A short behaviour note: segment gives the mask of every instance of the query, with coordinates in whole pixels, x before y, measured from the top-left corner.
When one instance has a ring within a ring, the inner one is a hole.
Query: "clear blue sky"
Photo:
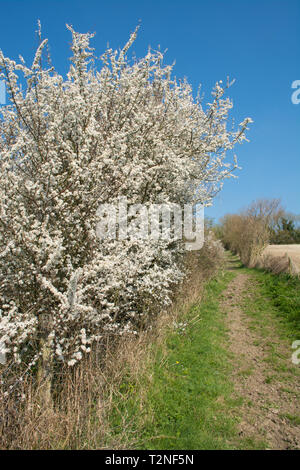
[[[142,26],[133,49],[139,57],[144,54],[148,46],[167,48],[166,63],[176,61],[175,72],[178,77],[186,76],[196,90],[201,82],[206,99],[210,100],[209,91],[217,80],[226,80],[227,75],[237,80],[229,93],[235,103],[232,114],[238,122],[248,115],[254,120],[249,135],[251,142],[237,148],[238,159],[242,169],[237,180],[225,182],[224,189],[215,200],[214,207],[207,210],[206,214],[217,219],[228,212],[235,212],[258,197],[280,197],[289,211],[300,214],[300,105],[293,105],[291,101],[291,83],[295,80],[300,80],[300,0],[130,0],[126,1],[114,0],[0,0],[0,47],[6,55],[16,59],[21,53],[27,61],[32,58],[37,42],[34,32],[37,19],[41,20],[44,34],[49,40],[54,64],[60,73],[65,73],[69,51],[70,35],[64,25],[69,22],[80,32],[97,32],[93,45],[100,56],[108,41],[113,49],[124,45],[130,33],[140,21]]]

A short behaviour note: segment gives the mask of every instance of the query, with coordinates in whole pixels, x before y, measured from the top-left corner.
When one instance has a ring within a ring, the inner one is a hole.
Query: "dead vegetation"
[[[225,247],[232,251],[234,254],[238,254],[245,265],[251,267],[255,266],[258,259],[269,242],[270,236],[270,226],[273,221],[280,216],[282,210],[280,206],[280,201],[276,199],[269,200],[258,200],[252,203],[249,207],[237,214],[227,214],[223,219],[221,229],[221,238]]]
[[[238,254],[242,262],[245,266],[262,268],[275,274],[283,273],[287,273],[291,275],[299,275],[300,271],[300,245],[269,245],[271,237],[274,236],[274,228],[283,218],[284,213],[279,200],[275,199],[267,200],[256,201],[243,211],[238,214],[229,214],[224,217],[221,226],[218,228],[219,236],[223,242],[225,247],[235,254]]]

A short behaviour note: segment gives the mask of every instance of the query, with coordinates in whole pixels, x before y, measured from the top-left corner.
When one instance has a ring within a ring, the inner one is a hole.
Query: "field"
[[[300,268],[300,247],[299,243],[294,245],[268,245],[268,246],[264,252],[265,255],[271,255],[275,257],[281,257],[287,254],[296,265]]]

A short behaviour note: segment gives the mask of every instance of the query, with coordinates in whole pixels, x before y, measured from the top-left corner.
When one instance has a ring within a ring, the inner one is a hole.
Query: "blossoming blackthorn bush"
[[[41,40],[31,66],[27,65],[21,56],[19,64],[8,58],[0,51],[0,78],[6,82],[9,104],[0,108],[0,340],[2,351],[18,363],[26,359],[33,366],[46,349],[49,362],[60,361],[73,365],[107,332],[119,334],[134,330],[170,301],[170,288],[184,276],[181,262],[183,249],[182,241],[154,240],[99,240],[96,233],[98,204],[117,203],[119,197],[126,197],[129,203],[196,203],[209,204],[225,178],[231,176],[236,164],[225,163],[226,152],[245,139],[248,117],[233,131],[227,124],[231,101],[224,97],[225,89],[219,81],[212,92],[212,102],[203,108],[201,98],[194,98],[189,83],[172,78],[172,66],[164,65],[162,52],[149,50],[142,59],[131,59],[126,55],[136,36],[136,30],[124,48],[116,52],[108,48],[98,60],[89,44],[93,34],[80,34],[67,26],[72,35],[71,65],[65,78],[43,60],[47,40]]]

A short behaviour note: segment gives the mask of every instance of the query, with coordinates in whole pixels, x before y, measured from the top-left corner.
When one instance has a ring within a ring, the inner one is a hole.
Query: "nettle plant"
[[[179,81],[172,77],[172,66],[163,65],[163,53],[150,50],[142,59],[128,58],[127,53],[136,37],[137,29],[124,48],[118,51],[108,49],[98,60],[89,44],[93,34],[80,34],[67,26],[72,35],[72,55],[70,68],[65,78],[42,60],[47,42],[42,38],[30,68],[21,57],[19,64],[0,53],[0,78],[5,81],[10,104],[0,108],[0,341],[3,353],[18,363],[26,359],[30,366],[46,357],[49,364],[63,362],[72,366],[91,350],[91,345],[107,333],[123,334],[136,329],[170,302],[170,290],[184,275],[182,264],[183,243],[165,240],[99,240],[96,233],[98,204],[117,203],[119,197],[126,197],[129,203],[196,203],[209,204],[225,178],[230,177],[237,164],[225,162],[226,152],[244,140],[249,117],[236,128],[228,130],[228,114],[232,106],[221,83],[217,83],[212,93],[212,102],[204,108],[199,97],[194,99],[190,85],[185,81]]]

